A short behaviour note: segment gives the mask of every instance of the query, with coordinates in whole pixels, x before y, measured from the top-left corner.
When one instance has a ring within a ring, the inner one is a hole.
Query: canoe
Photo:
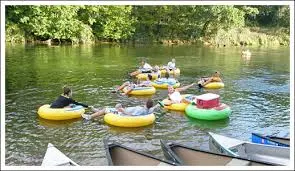
[[[252,139],[251,137],[253,143],[265,144],[270,145],[278,146],[289,147],[290,145],[290,138],[279,137],[273,136],[266,136],[256,133],[252,133]]]
[[[164,153],[164,155],[166,159],[174,162],[180,165],[197,166],[264,166],[273,165],[270,163],[254,161],[247,159],[239,157],[235,157],[223,154],[214,153],[209,151],[193,148],[177,143],[160,140],[161,144],[161,147]]]
[[[178,164],[175,164],[175,163],[157,158],[149,154],[137,151],[128,147],[122,145],[116,142],[111,142],[106,139],[104,139],[104,144],[109,167],[110,166],[174,166]]]
[[[47,151],[46,152],[43,160],[41,166],[79,166],[78,164],[73,161],[60,151],[56,148],[50,143],[48,143]]]
[[[290,149],[287,147],[274,146],[258,144],[240,140],[216,134],[209,132],[210,137],[209,140],[209,146],[212,151],[218,152],[229,155],[242,157],[245,158],[256,161],[265,162],[271,163],[275,165],[289,165],[290,163]]]

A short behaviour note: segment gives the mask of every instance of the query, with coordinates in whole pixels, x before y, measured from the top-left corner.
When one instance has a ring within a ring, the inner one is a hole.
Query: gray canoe
[[[235,157],[223,154],[214,153],[209,151],[193,148],[186,146],[185,145],[173,142],[168,142],[161,140],[161,146],[164,153],[165,158],[168,160],[172,161],[181,165],[192,166],[269,166],[274,165],[270,163],[254,161],[239,157]]]
[[[178,164],[175,164],[175,163],[157,158],[149,154],[137,151],[128,147],[122,145],[116,142],[111,142],[105,139],[104,142],[106,154],[107,159],[110,166],[173,166]]]
[[[210,137],[209,140],[209,146],[211,151],[217,152],[225,154],[234,156],[238,156],[252,160],[271,163],[275,165],[289,165],[290,163],[290,149],[287,147],[283,147],[267,145],[253,143],[251,142],[242,141],[237,139],[231,138],[213,133],[209,132]]]
[[[48,143],[47,151],[46,152],[43,160],[41,166],[79,166],[78,164],[73,161],[60,151],[56,148],[50,143]]]

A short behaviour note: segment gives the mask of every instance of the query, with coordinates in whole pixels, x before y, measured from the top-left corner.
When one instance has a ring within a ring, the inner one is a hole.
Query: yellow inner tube
[[[156,90],[154,87],[137,87],[135,88],[130,92],[127,94],[134,95],[150,95],[155,94]],[[123,90],[124,93],[126,93],[128,88],[126,86]]]
[[[211,82],[207,84],[203,87],[205,88],[210,89],[216,89],[223,88],[224,87],[224,83],[220,82]]]
[[[85,110],[82,106],[78,106],[74,108],[62,108],[58,109],[54,108],[50,108],[50,106],[49,104],[45,104],[38,109],[38,113],[40,117],[45,119],[52,120],[67,120],[69,119],[80,118],[81,116],[85,111]]]
[[[183,103],[176,103],[169,105],[165,105],[164,108],[166,109],[178,111],[185,111],[185,109],[189,104],[190,103],[186,103],[182,102]],[[170,102],[170,100],[166,99],[165,98],[162,102],[165,104],[168,102]],[[188,96],[192,96],[190,94],[186,94],[181,96],[184,98]]]
[[[155,119],[155,115],[152,113],[147,115],[133,116],[126,115],[122,115],[111,113],[107,113],[104,117],[104,121],[109,124],[112,125],[120,127],[137,127],[146,126],[151,124],[154,123]]]
[[[167,89],[169,84],[168,83],[158,84],[156,82],[152,82],[152,85],[156,88],[160,88]],[[175,82],[177,83],[173,85],[173,88],[176,88],[180,86],[180,83],[179,82]]]
[[[148,76],[148,74],[152,75],[152,78],[153,80],[158,78],[158,74],[152,73],[142,73],[137,75],[136,74],[136,78],[142,80],[146,80]]]
[[[172,71],[169,71],[169,74],[180,74],[180,69],[178,68],[175,71],[172,70]],[[161,71],[161,74],[165,74],[166,73],[166,69],[159,70]],[[175,73],[174,73],[175,72]]]

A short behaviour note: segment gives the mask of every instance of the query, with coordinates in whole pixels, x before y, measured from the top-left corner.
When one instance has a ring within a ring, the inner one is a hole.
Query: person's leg
[[[103,108],[103,109],[96,112],[90,115],[82,114],[81,115],[83,118],[89,120],[100,116],[105,114],[106,112],[106,108]]]
[[[130,72],[130,76],[135,76],[141,73],[141,72],[142,71],[138,70],[136,71],[135,71],[131,73]]]
[[[165,99],[167,100],[163,100],[163,104],[166,106],[172,105],[173,104],[171,100]]]
[[[91,113],[91,118],[94,118],[105,114],[106,113],[106,109],[104,107],[101,111],[100,109],[99,111],[92,114]]]
[[[117,88],[117,91],[124,89],[125,87],[130,85],[130,82],[126,81],[128,82],[124,82],[121,86]]]
[[[205,81],[205,82],[201,85],[204,86],[209,83],[212,82],[212,78],[209,78],[209,79]]]
[[[128,90],[124,92],[123,95],[126,95],[130,93],[133,89],[130,85],[127,89]]]

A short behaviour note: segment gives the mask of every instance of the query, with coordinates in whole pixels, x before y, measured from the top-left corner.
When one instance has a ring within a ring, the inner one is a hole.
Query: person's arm
[[[80,105],[86,108],[88,108],[88,105],[86,104],[81,103],[77,102],[71,98],[69,98],[70,102],[71,103],[76,105]]]
[[[160,107],[160,104],[158,104],[154,106],[149,109],[149,111],[153,111],[157,108]]]
[[[179,92],[184,91],[191,87],[195,85],[195,83],[193,83],[191,84],[180,88],[176,88],[177,92],[178,90]]]
[[[202,84],[202,86],[204,86],[209,83],[212,82],[212,77],[209,78],[209,79]]]

